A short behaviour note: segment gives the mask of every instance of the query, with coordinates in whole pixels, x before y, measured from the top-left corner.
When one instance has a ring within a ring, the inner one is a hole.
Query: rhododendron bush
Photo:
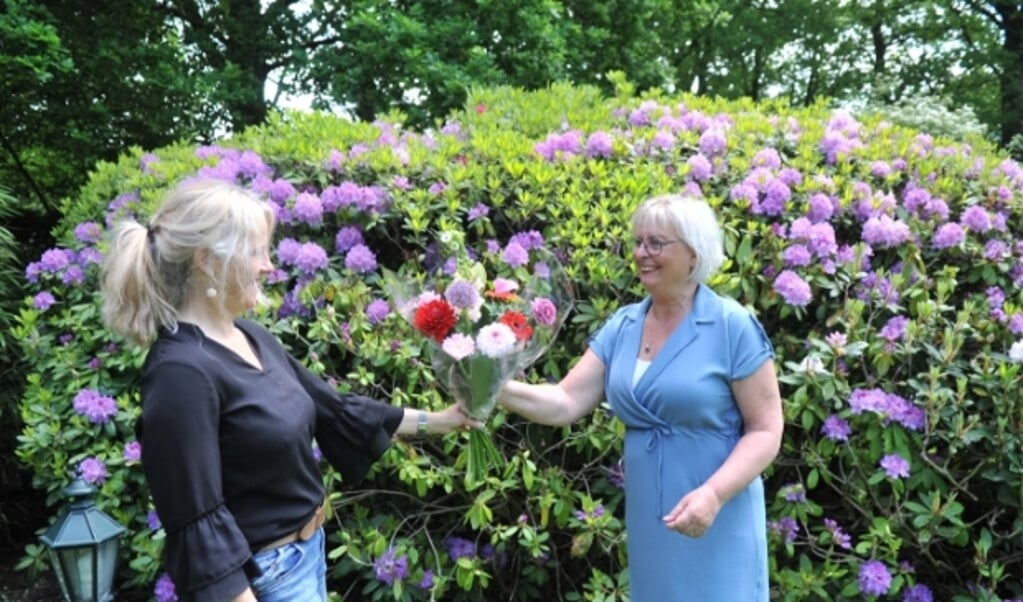
[[[431,131],[408,131],[397,114],[364,124],[320,114],[287,114],[215,145],[131,150],[116,164],[100,164],[77,198],[67,200],[57,246],[33,261],[24,274],[34,287],[15,334],[34,363],[20,410],[25,423],[18,451],[54,504],[74,473],[99,487],[98,503],[129,528],[120,584],[172,600],[173,585],[160,568],[161,526],[147,495],[132,427],[139,413],[138,371],[144,353],[111,336],[98,322],[97,273],[110,225],[126,214],[144,219],[175,180],[198,174],[238,182],[270,198],[280,219],[268,292],[273,303],[256,313],[305,364],[336,386],[412,407],[440,407],[451,401],[431,364],[430,340],[402,315],[386,285],[385,272],[412,274],[453,259],[439,240],[442,232],[464,232],[465,245],[489,249],[499,266],[512,242],[537,238],[560,259],[576,300],[555,342],[519,377],[535,381],[560,379],[585,348],[587,337],[618,307],[643,295],[630,267],[628,224],[632,209],[649,195],[681,191],[706,198],[721,216],[729,259],[710,285],[752,307],[774,341],[785,403],[786,429],[781,455],[766,474],[772,587],[778,599],[1003,600],[1023,598],[1021,540],[1020,364],[1023,360],[1023,243],[1019,243],[1023,168],[982,141],[950,141],[885,123],[883,116],[836,113],[822,105],[806,108],[655,95],[636,99],[623,81],[619,95],[606,99],[593,89],[562,86],[531,93],[508,89],[477,90],[467,106]],[[562,429],[531,425],[498,409],[487,419],[488,434],[505,460],[470,489],[466,487],[467,433],[396,442],[363,483],[345,483],[325,465],[334,515],[329,523],[330,589],[344,599],[400,600],[626,600],[620,425],[603,406],[579,423]],[[506,322],[513,346],[532,325],[513,315]],[[42,567],[46,557],[30,545],[23,564]],[[448,344],[454,354],[467,351],[462,339]]]

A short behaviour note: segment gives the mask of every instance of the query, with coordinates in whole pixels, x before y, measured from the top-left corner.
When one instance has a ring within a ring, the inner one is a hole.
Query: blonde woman
[[[269,253],[275,217],[270,206],[248,190],[220,181],[188,181],[173,190],[145,225],[129,220],[115,228],[106,257],[102,284],[104,322],[114,331],[148,349],[141,380],[142,414],[135,430],[142,445],[142,466],[159,516],[166,532],[164,563],[182,601],[211,602],[227,601],[291,602],[326,600],[323,518],[324,485],[313,451],[314,438],[328,461],[340,471],[347,482],[358,481],[387,448],[394,434],[439,433],[474,424],[453,406],[434,414],[399,408],[361,396],[341,394],[303,367],[267,329],[241,317],[261,299],[261,280],[273,270]]]

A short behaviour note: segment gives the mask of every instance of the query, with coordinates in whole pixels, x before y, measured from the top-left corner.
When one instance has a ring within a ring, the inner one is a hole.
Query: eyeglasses
[[[648,255],[653,256],[658,256],[661,252],[664,246],[676,243],[683,242],[681,239],[677,239],[665,241],[654,239],[635,239],[633,242],[633,249],[637,251],[641,248],[645,248]]]

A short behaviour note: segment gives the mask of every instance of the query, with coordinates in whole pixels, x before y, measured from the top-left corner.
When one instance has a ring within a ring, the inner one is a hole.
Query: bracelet
[[[428,416],[426,412],[420,410],[418,411],[417,424],[417,435],[423,435],[427,434]]]

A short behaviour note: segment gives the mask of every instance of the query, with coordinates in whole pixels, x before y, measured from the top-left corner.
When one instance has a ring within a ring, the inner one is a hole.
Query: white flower
[[[1014,342],[1009,351],[1009,356],[1012,361],[1016,363],[1023,362],[1023,340]]]
[[[824,364],[817,356],[809,355],[802,360],[799,365],[800,370],[808,374],[812,374],[827,373],[827,372],[824,368]]]
[[[492,358],[498,358],[503,357],[509,354],[515,349],[516,339],[514,332],[507,325],[500,323],[493,323],[480,329],[476,342],[479,349],[486,356]]]
[[[449,336],[443,341],[442,346],[443,351],[457,361],[465,358],[475,352],[476,346],[472,338],[460,333],[456,333]]]

